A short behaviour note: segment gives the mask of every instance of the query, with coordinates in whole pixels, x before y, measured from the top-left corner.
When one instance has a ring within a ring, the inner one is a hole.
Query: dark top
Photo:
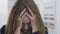
[[[5,24],[1,29],[0,33],[3,34],[5,34]],[[46,26],[45,29],[45,31],[46,29],[45,34],[48,34],[48,30]],[[39,32],[34,32],[36,33],[31,33],[34,34],[39,34]]]
[[[1,34],[5,34],[5,24],[1,29]],[[31,33],[34,34],[39,34],[39,32],[34,32],[36,33]]]

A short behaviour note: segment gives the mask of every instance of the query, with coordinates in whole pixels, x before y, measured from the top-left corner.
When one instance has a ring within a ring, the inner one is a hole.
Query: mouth
[[[33,29],[31,28],[29,29],[21,29],[21,33],[22,32],[26,33],[31,31]]]

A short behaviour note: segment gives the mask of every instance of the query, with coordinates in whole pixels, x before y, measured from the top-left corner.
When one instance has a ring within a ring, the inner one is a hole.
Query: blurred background
[[[34,1],[38,7],[43,20],[45,27],[47,27],[48,31],[48,34],[60,34],[60,0],[34,0]],[[7,23],[8,17],[11,10],[17,0],[0,0],[0,28]]]

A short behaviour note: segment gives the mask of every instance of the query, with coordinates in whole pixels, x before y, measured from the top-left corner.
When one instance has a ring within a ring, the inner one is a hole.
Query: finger
[[[26,7],[25,9],[23,9],[22,13],[21,11],[20,17],[23,15],[26,10]]]
[[[33,18],[26,12],[26,16],[30,18],[31,19]]]
[[[25,13],[22,17],[22,21],[23,19],[26,15]]]
[[[28,7],[27,7],[32,16],[34,16],[33,11]]]

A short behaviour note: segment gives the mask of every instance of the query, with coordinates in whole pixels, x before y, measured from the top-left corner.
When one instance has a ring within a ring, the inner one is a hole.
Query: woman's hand
[[[31,9],[28,7],[28,9],[32,16],[30,16],[26,11],[26,14],[31,20],[32,32],[33,33],[38,31],[37,21],[36,17],[33,13]]]
[[[14,34],[21,34],[21,28],[22,28],[22,20],[23,20],[23,18],[24,18],[25,14],[23,15],[23,13],[25,12],[26,8],[22,12],[20,15],[18,19],[18,25],[17,28]],[[23,16],[22,15],[23,15]]]

